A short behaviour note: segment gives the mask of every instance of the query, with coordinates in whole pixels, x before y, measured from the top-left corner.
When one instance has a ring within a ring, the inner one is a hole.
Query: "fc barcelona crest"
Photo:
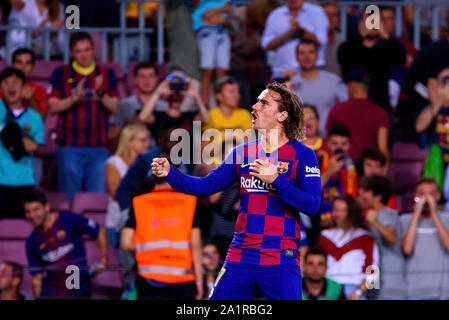
[[[278,168],[278,172],[281,174],[283,174],[287,172],[289,168],[289,163],[287,162],[283,162],[279,161],[277,165]]]

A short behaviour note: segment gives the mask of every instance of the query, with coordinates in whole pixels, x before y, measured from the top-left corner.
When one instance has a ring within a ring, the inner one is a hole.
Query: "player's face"
[[[153,68],[143,68],[139,69],[135,78],[135,83],[138,90],[140,92],[145,93],[143,94],[148,94],[152,93],[155,89],[158,83],[158,76]]]
[[[304,271],[304,277],[313,282],[322,280],[324,277],[327,270],[327,266],[326,263],[325,258],[323,255],[311,254],[309,255],[308,255],[303,267]]]
[[[25,75],[26,78],[28,78],[32,71],[34,67],[32,60],[32,56],[30,54],[26,53],[27,54],[21,54],[17,56],[13,64],[13,67],[18,69],[22,71]]]
[[[253,110],[251,114],[253,118],[252,122],[254,130],[283,130],[282,123],[286,118],[287,111],[279,111],[278,103],[279,102],[275,101],[280,99],[280,95],[276,92],[267,89],[262,92],[258,98],[258,102],[252,107]]]
[[[222,89],[216,96],[218,103],[221,104],[225,105],[229,107],[238,107],[240,102],[240,96],[239,87],[238,83],[232,83],[230,84],[225,84]]]
[[[318,128],[319,121],[312,109],[308,107],[304,107],[304,116],[306,131],[306,137],[308,138],[317,136]]]
[[[363,163],[363,171],[365,176],[378,175],[383,175],[383,168],[380,161],[375,160],[367,158],[366,158]]]
[[[220,257],[217,249],[215,245],[208,245],[203,248],[203,264],[207,270],[212,271],[216,270],[218,267],[219,263],[219,259]]]
[[[357,199],[362,208],[366,209],[373,208],[375,203],[375,198],[373,193],[372,190],[364,190],[363,188],[359,188],[358,193],[358,199]]]
[[[25,203],[25,211],[27,220],[32,224],[34,228],[42,228],[46,220],[48,215],[50,212],[49,204],[47,204],[43,205],[43,204],[37,201],[32,201],[34,202],[29,202]]]
[[[94,51],[93,46],[89,40],[85,39],[79,41],[75,43],[71,51],[71,55],[73,59],[77,62],[78,65],[85,68],[89,67],[93,62],[94,60]]]
[[[20,78],[15,75],[13,75],[3,80],[0,85],[2,94],[7,105],[15,105],[21,101],[22,100],[22,96],[24,85],[24,84]]]
[[[350,146],[350,142],[349,138],[345,136],[333,135],[329,137],[328,142],[328,147],[329,151],[333,154],[336,150],[341,149],[343,150],[345,154],[347,154],[349,150]]]
[[[318,58],[317,51],[314,45],[306,43],[307,44],[301,44],[298,46],[297,55],[297,60],[301,67],[301,69],[306,70],[314,69],[316,66],[316,62]]]
[[[348,214],[348,207],[345,201],[337,200],[333,202],[333,207],[332,218],[338,227],[342,227],[345,225]]]

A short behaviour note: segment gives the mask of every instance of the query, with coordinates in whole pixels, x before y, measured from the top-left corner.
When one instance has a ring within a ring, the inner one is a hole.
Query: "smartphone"
[[[345,156],[345,154],[343,150],[344,149],[336,149],[334,153],[332,154],[335,156],[337,156],[337,160],[340,161],[344,160]]]
[[[186,82],[170,82],[169,86],[171,91],[187,91],[188,89],[188,83]]]

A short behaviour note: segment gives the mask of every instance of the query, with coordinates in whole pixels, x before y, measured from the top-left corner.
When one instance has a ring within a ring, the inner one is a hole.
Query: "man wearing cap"
[[[388,143],[388,133],[390,121],[388,113],[380,106],[371,101],[368,97],[370,82],[369,76],[365,69],[361,68],[349,70],[344,77],[344,81],[347,83],[349,96],[348,100],[337,104],[333,106],[329,114],[326,126],[327,130],[336,123],[344,124],[350,129],[351,137],[351,147],[349,151],[350,157],[357,162],[360,158],[361,152],[368,148],[374,148],[378,149],[384,154],[387,159],[387,163],[384,170],[388,173],[388,160],[389,156]]]

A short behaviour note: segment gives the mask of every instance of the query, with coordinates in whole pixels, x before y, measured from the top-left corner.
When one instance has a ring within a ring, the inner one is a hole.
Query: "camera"
[[[165,79],[170,81],[169,86],[170,90],[173,91],[177,92],[182,91],[187,91],[189,86],[187,82],[186,81],[185,77],[184,77],[180,75],[175,75],[171,74],[166,77],[167,78]],[[172,81],[174,80],[179,80],[177,81]]]

